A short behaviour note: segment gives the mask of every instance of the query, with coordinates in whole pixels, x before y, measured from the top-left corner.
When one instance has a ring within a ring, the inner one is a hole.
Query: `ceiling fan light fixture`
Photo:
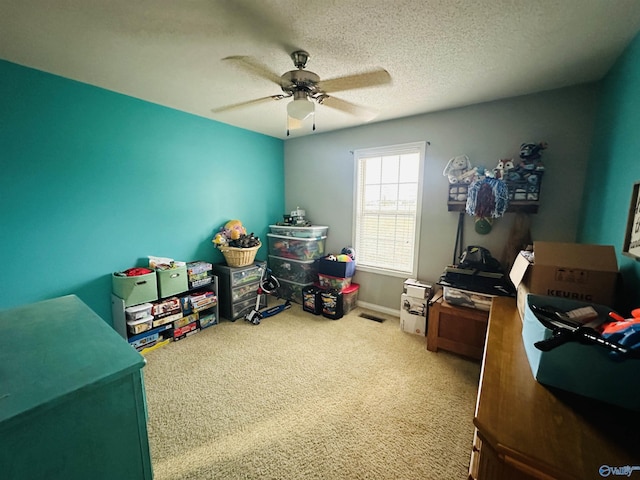
[[[294,100],[290,102],[287,106],[287,110],[288,116],[294,119],[302,121],[304,120],[314,113],[315,110],[314,103],[308,100],[307,96],[295,96]]]

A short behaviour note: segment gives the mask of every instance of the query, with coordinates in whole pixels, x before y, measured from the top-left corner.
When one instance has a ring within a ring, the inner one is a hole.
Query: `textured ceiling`
[[[236,55],[250,56],[279,75],[294,68],[288,53],[299,48],[311,54],[307,68],[325,79],[360,73],[381,66],[391,74],[392,84],[336,93],[337,98],[377,110],[375,122],[599,80],[640,29],[640,0],[317,0],[13,0],[0,0],[0,58],[229,124],[286,139],[286,99],[261,103],[222,113],[212,113],[212,109],[280,93],[279,86],[223,58]],[[364,119],[319,104],[316,109],[316,131],[321,132],[362,124]],[[309,126],[292,131],[292,136],[311,134]]]

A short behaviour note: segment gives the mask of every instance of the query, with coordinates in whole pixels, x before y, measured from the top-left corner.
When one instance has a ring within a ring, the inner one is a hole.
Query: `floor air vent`
[[[371,320],[381,323],[386,319],[379,317],[369,314],[365,313],[360,313],[360,317]]]

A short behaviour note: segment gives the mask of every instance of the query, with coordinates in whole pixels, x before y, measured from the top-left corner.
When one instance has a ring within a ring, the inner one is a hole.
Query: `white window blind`
[[[370,149],[358,150],[354,151],[356,173],[355,180],[354,244],[359,270],[374,271],[402,276],[415,276],[417,272],[423,170],[426,142],[413,143]]]

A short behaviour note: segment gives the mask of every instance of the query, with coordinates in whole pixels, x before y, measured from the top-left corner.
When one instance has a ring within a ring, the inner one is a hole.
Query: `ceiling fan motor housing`
[[[320,77],[316,74],[312,72],[304,70],[293,70],[283,74],[281,77],[281,87],[284,92],[292,96],[297,91],[304,91],[312,96],[318,93],[322,93],[318,87]]]

